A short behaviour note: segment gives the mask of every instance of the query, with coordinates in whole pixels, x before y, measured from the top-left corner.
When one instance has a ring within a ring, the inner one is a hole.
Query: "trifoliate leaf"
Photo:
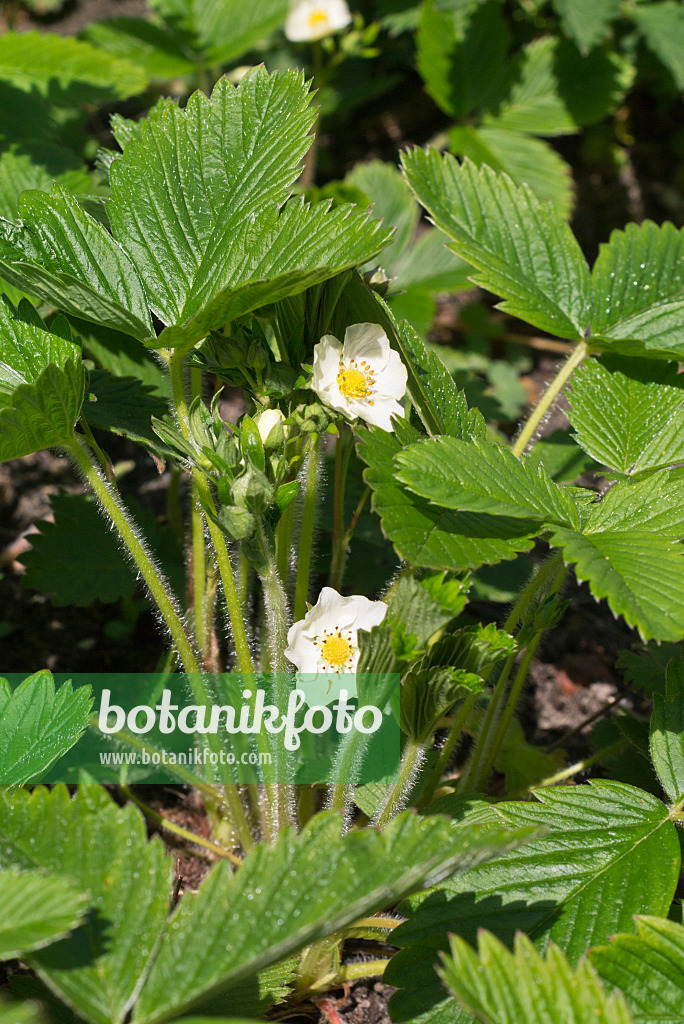
[[[684,926],[664,917],[643,916],[635,918],[637,934],[612,935],[610,945],[599,946],[589,951],[589,960],[597,971],[607,989],[616,988],[622,992],[635,1020],[640,1023],[677,1024],[681,1021],[684,1001]]]
[[[562,948],[574,965],[590,945],[607,941],[616,931],[635,932],[634,913],[667,914],[679,873],[680,855],[677,834],[666,807],[656,798],[628,785],[607,781],[595,781],[588,785],[543,789],[536,792],[539,803],[521,802],[499,804],[490,813],[492,822],[502,817],[509,825],[534,824],[547,830],[544,836],[496,861],[411,898],[407,923],[394,930],[391,941],[400,947],[383,979],[402,988],[391,1000],[392,1017],[401,1021],[455,1019],[445,1014],[445,993],[433,969],[441,950],[447,950],[449,931],[474,944],[478,928],[487,928],[509,945],[517,931],[525,931],[541,949],[551,940]]]
[[[143,818],[132,804],[119,808],[99,787],[82,786],[72,800],[64,786],[57,786],[49,792],[40,786],[36,790],[0,791],[0,867],[41,868],[71,879],[78,888],[89,893],[92,910],[84,924],[56,946],[28,955],[27,960],[50,989],[91,1024],[122,1024],[152,960],[167,918],[172,863],[158,838],[148,843]]]
[[[586,960],[573,969],[561,949],[550,943],[543,958],[524,934],[517,935],[512,953],[490,933],[483,930],[479,935],[477,953],[459,936],[452,937],[450,955],[446,955],[440,974],[447,988],[465,1009],[475,1014],[482,1024],[518,1024],[523,1020],[528,1024],[632,1024],[631,1016],[621,992],[611,993],[603,987],[596,972]]]
[[[568,416],[576,431],[577,442],[601,464],[627,474],[658,469],[684,460],[684,385],[674,364],[621,357],[617,359],[589,360],[575,373],[568,395],[571,407]]]
[[[452,249],[476,267],[475,282],[503,297],[502,309],[558,336],[572,338],[581,338],[590,320],[592,296],[590,276],[585,259],[569,227],[548,204],[541,205],[529,188],[515,186],[509,178],[486,167],[478,169],[469,159],[460,164],[451,156],[416,149],[404,155],[403,162],[408,181],[420,201],[428,210],[437,226],[453,239]]]
[[[611,348],[629,354],[640,349],[665,351],[675,355],[684,355],[684,333],[682,314],[684,310],[684,229],[678,230],[669,222],[659,227],[649,220],[638,225],[630,223],[624,231],[613,231],[608,243],[602,245],[592,272],[595,294],[594,308],[591,319],[592,333],[611,343]]]
[[[341,836],[338,815],[330,811],[313,818],[298,837],[291,828],[280,833],[272,846],[263,844],[255,848],[235,874],[226,862],[213,868],[196,897],[184,898],[172,919],[134,1013],[135,1024],[156,1024],[191,1008],[210,993],[225,989],[294,951],[353,922],[358,917],[394,903],[403,894],[430,883],[430,878],[460,873],[526,838],[529,833],[494,833],[481,839],[477,828],[457,832],[446,819],[402,814],[381,833],[365,828]],[[310,885],[311,864],[316,864],[317,885]],[[206,937],[203,945],[197,942],[198,933]]]
[[[517,459],[507,447],[476,438],[469,441],[448,437],[421,440],[396,454],[397,478],[413,492],[429,500],[436,506],[551,523],[578,524],[577,512],[568,494],[552,481],[541,467],[532,468]]]
[[[363,477],[373,490],[372,505],[380,517],[383,532],[392,542],[399,556],[416,565],[439,569],[461,570],[513,558],[517,552],[529,550],[540,527],[527,521],[508,516],[497,516],[486,513],[458,512],[438,508],[425,499],[413,494],[398,481],[393,471],[392,459],[401,449],[400,443],[393,435],[381,430],[363,430],[359,431],[359,454],[368,467]]]
[[[64,683],[57,692],[50,672],[44,671],[30,676],[12,692],[6,680],[0,680],[0,786],[22,785],[39,777],[77,742],[88,724],[92,703],[89,687],[81,687],[73,691],[70,682]]]
[[[87,897],[76,889],[72,883],[56,875],[46,875],[35,871],[19,872],[14,868],[0,872],[0,883],[3,895],[3,917],[0,926],[0,960],[11,959],[54,942],[76,927],[86,908]]]
[[[610,23],[620,15],[620,0],[553,0],[553,6],[559,16],[563,33],[573,39],[582,53],[586,54],[595,46],[604,40],[609,31]]]

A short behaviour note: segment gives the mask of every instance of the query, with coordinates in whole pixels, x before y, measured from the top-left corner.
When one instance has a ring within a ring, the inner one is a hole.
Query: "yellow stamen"
[[[344,638],[338,629],[334,629],[331,633],[325,632],[324,639],[315,642],[320,649],[321,659],[333,670],[339,672],[350,663],[354,651],[354,647],[351,638],[351,632]]]
[[[310,29],[317,29],[322,25],[328,24],[329,19],[329,15],[323,8],[315,8],[309,15],[308,21]]]
[[[355,360],[351,360],[346,368],[341,361],[337,377],[337,383],[342,393],[346,398],[353,399],[366,398],[372,394],[372,389],[375,382],[372,369],[364,362],[358,367]]]

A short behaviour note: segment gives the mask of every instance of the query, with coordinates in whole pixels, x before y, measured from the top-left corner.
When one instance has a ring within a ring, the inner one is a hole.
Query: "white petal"
[[[341,342],[332,335],[326,335],[315,345],[314,350],[312,386],[313,390],[320,394],[336,383],[343,347]]]
[[[351,14],[345,0],[295,0],[285,24],[285,34],[288,39],[295,42],[310,41],[321,38],[346,27],[352,20]]]
[[[374,394],[373,399],[374,403],[372,407],[367,400],[363,401],[357,400],[350,403],[350,413],[363,419],[367,422],[391,433],[394,429],[390,417],[397,416],[404,419],[404,410],[395,399]]]
[[[313,638],[321,634],[327,629],[343,629],[350,626],[354,621],[357,615],[357,606],[354,597],[342,597],[338,592],[326,586],[321,592],[318,601],[305,617],[304,622],[304,633],[308,636]]]
[[[305,620],[301,620],[293,625],[288,632],[288,646],[284,652],[289,661],[293,663],[300,672],[318,672],[319,649],[304,634]]]
[[[357,617],[353,624],[354,629],[359,630],[359,629],[368,631],[377,625],[380,625],[386,616],[388,609],[388,605],[382,601],[373,601],[361,595],[353,596],[357,606]]]
[[[397,352],[391,350],[386,367],[376,376],[375,390],[378,395],[399,400],[405,396],[407,384],[407,370]]]
[[[380,325],[369,323],[362,323],[349,326],[345,333],[343,356],[345,361],[354,359],[358,362],[364,360],[369,363],[376,374],[385,367],[390,353],[390,345],[385,333]]]

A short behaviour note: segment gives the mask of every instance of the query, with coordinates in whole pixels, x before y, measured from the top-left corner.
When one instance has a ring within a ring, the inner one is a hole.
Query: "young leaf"
[[[460,164],[451,156],[417,149],[403,155],[403,163],[409,184],[438,227],[453,239],[452,249],[476,267],[475,282],[503,297],[502,309],[556,335],[569,338],[581,338],[589,324],[592,298],[590,275],[585,259],[569,227],[548,204],[542,206],[528,187],[516,187],[506,175],[498,175],[487,166],[478,170],[469,159]]]
[[[480,691],[483,685],[478,675],[466,672],[459,668],[446,667],[439,669],[431,668],[425,671],[409,671],[402,681],[400,725],[403,732],[416,742],[424,744],[431,740],[440,720],[456,704],[469,695]]]
[[[528,519],[541,522],[578,525],[577,511],[567,493],[553,483],[541,467],[533,468],[518,460],[507,447],[476,438],[468,441],[450,437],[438,437],[417,442],[396,454],[397,478],[412,491],[436,505],[459,510]]]
[[[69,92],[71,103],[128,97],[143,92],[147,83],[146,76],[142,69],[124,60],[119,60],[77,39],[52,33],[32,32],[8,32],[0,37],[0,77],[27,91],[36,91],[55,100],[55,90],[71,88]]]
[[[55,185],[50,195],[37,191],[23,193],[18,207],[23,223],[11,231],[5,231],[0,240],[0,272],[12,283],[76,316],[115,328],[144,341],[154,334],[140,277],[124,251],[104,228],[81,208],[76,200],[63,187]]]
[[[568,394],[571,408],[567,415],[576,430],[577,442],[602,465],[629,474],[658,469],[684,460],[684,386],[675,364],[641,359],[606,359],[601,360],[589,359],[575,374]]]
[[[682,1006],[684,1002],[684,927],[674,921],[654,916],[640,916],[635,918],[637,934],[622,934],[611,937],[610,945],[597,947],[589,951],[589,959],[606,986],[620,989],[637,1021],[656,1021],[660,1024],[679,1024],[682,1018]]]
[[[670,71],[679,90],[684,89],[684,10],[676,0],[663,0],[634,7],[629,13],[643,34],[647,45]]]
[[[453,995],[484,1024],[549,1024],[631,1024],[631,1017],[623,996],[618,992],[608,993],[603,987],[596,972],[586,960],[573,969],[560,949],[551,943],[542,957],[527,937],[521,934],[516,937],[513,952],[509,952],[490,932],[479,933],[477,954],[462,938],[452,937],[450,955],[445,956],[440,976]]]
[[[22,785],[37,778],[76,743],[84,731],[89,721],[92,701],[89,687],[81,687],[74,691],[70,683],[65,683],[56,691],[52,675],[44,670],[29,677],[12,692],[6,680],[0,679],[0,785]]]
[[[660,781],[669,798],[675,803],[684,799],[684,662],[681,658],[671,659],[666,671],[666,695],[654,694],[654,710],[651,718],[650,733],[651,756]]]
[[[562,548],[566,564],[574,564],[578,580],[587,581],[595,599],[606,598],[614,616],[622,615],[629,625],[636,627],[643,638],[670,641],[681,640],[684,635],[684,548],[676,541],[644,531],[614,530],[581,533],[562,528],[554,531],[550,542]]]
[[[387,431],[361,429],[359,433],[359,454],[368,467],[363,477],[373,491],[373,507],[380,517],[384,534],[392,541],[399,556],[416,565],[439,569],[462,570],[513,558],[517,552],[529,550],[539,530],[538,525],[508,516],[496,516],[486,513],[458,512],[437,508],[428,501],[412,494],[397,479],[393,471],[393,458],[402,450],[399,441]]]
[[[72,883],[56,875],[45,875],[36,871],[20,872],[14,869],[0,871],[0,883],[3,895],[3,916],[0,925],[0,960],[11,959],[54,942],[77,926],[86,908],[87,897],[76,889]]]
[[[656,798],[630,786],[610,781],[593,781],[588,785],[542,789],[536,793],[538,802],[498,803],[487,820],[505,821],[508,826],[533,825],[546,830],[545,834],[497,861],[471,870],[465,877],[449,880],[432,890],[412,897],[410,919],[393,932],[392,941],[401,947],[385,975],[385,982],[405,987],[393,997],[391,1007],[394,1020],[413,1020],[428,1012],[441,1022],[453,1018],[436,1015],[445,995],[433,970],[440,950],[447,950],[449,931],[474,944],[478,928],[487,928],[509,945],[517,930],[525,931],[540,949],[551,939],[563,949],[574,965],[590,945],[606,941],[617,931],[635,932],[634,913],[667,914],[679,873],[680,856],[678,835],[667,808]]]
[[[156,1024],[189,1009],[211,993],[225,989],[295,950],[336,931],[361,916],[392,904],[405,893],[497,855],[507,844],[516,845],[527,833],[498,833],[480,838],[476,830],[455,831],[447,820],[402,814],[381,833],[366,829],[340,835],[338,814],[330,812],[315,816],[298,837],[290,828],[280,833],[273,846],[258,845],[235,874],[226,862],[215,867],[202,885],[197,896],[184,898],[172,919],[147,982],[142,991],[133,1019],[136,1024]],[[313,864],[316,872],[316,886],[309,884]]]
[[[611,22],[620,15],[620,0],[553,0],[553,6],[560,18],[562,31],[574,40],[582,53],[586,54],[595,46],[603,41],[608,33]]]
[[[50,989],[91,1024],[122,1024],[151,962],[166,921],[171,879],[171,859],[167,857],[158,838],[147,843],[144,820],[131,804],[119,809],[102,790],[91,786],[82,787],[72,800],[63,785],[49,792],[41,787],[32,791],[0,792],[0,867],[42,868],[72,879],[81,890],[89,892],[92,911],[80,928],[56,945],[30,955],[27,960]]]

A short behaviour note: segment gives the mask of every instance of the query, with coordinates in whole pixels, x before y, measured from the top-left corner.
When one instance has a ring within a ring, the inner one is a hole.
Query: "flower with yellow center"
[[[382,622],[387,612],[387,605],[381,601],[372,601],[360,595],[343,597],[331,588],[326,587],[322,591],[318,601],[303,619],[293,625],[288,632],[288,646],[285,651],[285,655],[301,673],[355,673],[359,658],[358,631],[371,629]]]
[[[393,430],[391,416],[403,417],[404,413],[399,401],[406,392],[407,372],[398,353],[392,350],[385,332],[378,324],[365,323],[352,325],[347,329],[343,343],[331,335],[324,336],[314,348],[312,388],[326,405],[352,419],[359,418],[388,431]]]
[[[352,22],[352,16],[345,0],[294,0],[285,25],[285,34],[290,41],[297,42],[305,42],[317,40],[347,27]]]

